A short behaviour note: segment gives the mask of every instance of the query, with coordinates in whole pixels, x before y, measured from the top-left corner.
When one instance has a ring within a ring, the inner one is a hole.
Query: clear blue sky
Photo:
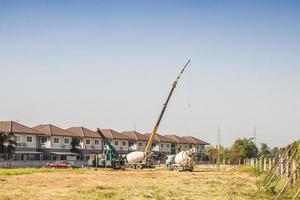
[[[114,129],[118,131],[132,130],[136,123],[136,129],[141,132],[151,131],[171,85],[181,66],[191,57],[191,64],[179,83],[159,130],[162,134],[194,135],[215,145],[217,125],[221,126],[222,143],[229,146],[236,137],[253,137],[253,126],[257,125],[257,142],[266,142],[272,146],[282,146],[300,138],[300,132],[300,55],[300,1],[129,1],[37,1],[8,1],[0,0],[0,87],[1,93],[0,120],[17,120],[22,123],[32,126],[42,123],[51,123],[64,128],[83,125],[91,129],[98,127]]]

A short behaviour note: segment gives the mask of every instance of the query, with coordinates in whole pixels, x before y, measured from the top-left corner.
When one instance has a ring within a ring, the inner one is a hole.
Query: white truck
[[[193,148],[187,151],[180,151],[178,154],[174,155],[169,155],[166,161],[166,168],[171,171],[178,171],[176,172],[183,171],[193,171],[194,167],[196,163],[195,160],[196,150],[197,149]]]

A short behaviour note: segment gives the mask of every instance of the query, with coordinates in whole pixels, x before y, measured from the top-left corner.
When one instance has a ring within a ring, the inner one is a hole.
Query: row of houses
[[[13,133],[16,144],[15,151],[12,156],[12,159],[17,160],[88,160],[92,154],[101,154],[104,146],[103,141],[97,132],[84,127],[73,127],[66,129],[60,128],[51,124],[44,124],[31,127],[12,121],[0,121],[0,133],[8,132],[9,133]],[[162,159],[166,155],[175,153],[182,150],[187,150],[191,148],[195,148],[197,152],[198,158],[202,155],[204,148],[208,143],[192,136],[165,135],[157,134],[154,140],[153,147],[153,152],[158,159]],[[132,151],[144,151],[146,147],[150,134],[149,133],[143,134],[136,131],[125,131],[121,133],[111,129],[101,129],[104,135],[110,140],[112,144],[120,154],[126,154]],[[75,138],[79,143],[76,152],[72,151],[72,142]],[[0,159],[7,159],[8,155],[1,154]]]

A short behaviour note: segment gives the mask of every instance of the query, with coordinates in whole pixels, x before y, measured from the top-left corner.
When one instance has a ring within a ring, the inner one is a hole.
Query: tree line
[[[203,160],[214,164],[217,163],[218,157],[218,155],[221,163],[232,164],[241,164],[246,160],[244,159],[255,158],[259,158],[263,156],[266,157],[274,157],[278,150],[277,146],[271,149],[266,143],[261,143],[259,149],[253,141],[253,138],[238,138],[233,144],[231,147],[226,147],[220,146],[219,148],[212,146],[207,146],[204,151],[205,156]]]

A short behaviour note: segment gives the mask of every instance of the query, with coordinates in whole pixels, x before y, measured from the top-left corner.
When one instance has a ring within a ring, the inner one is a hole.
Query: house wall
[[[51,148],[60,149],[71,149],[72,147],[71,145],[72,137],[58,136],[51,136],[51,142],[50,140],[51,146],[50,144]],[[54,142],[55,138],[59,138],[59,143],[56,143]],[[66,139],[69,139],[69,142],[68,143],[64,143],[65,138]]]
[[[170,153],[171,151],[171,143],[166,142],[163,142],[159,143],[159,151],[162,152]]]
[[[51,138],[48,136],[39,136],[37,137],[38,147],[49,148],[51,147]],[[42,143],[42,138],[46,138],[48,140],[46,141],[48,142]]]
[[[176,145],[176,150],[179,149],[181,150],[179,151],[186,151],[190,149],[191,147],[192,149],[192,144],[180,143]]]
[[[37,148],[38,143],[37,142],[37,136],[32,134],[22,134],[14,133],[15,138],[16,137],[20,137],[20,141],[16,141],[17,143],[17,147],[35,148]],[[27,137],[32,137],[32,141],[31,142],[27,142]]]
[[[112,140],[112,142],[111,142],[113,146],[114,146],[116,150],[121,152],[122,153],[128,152],[129,148],[129,141],[125,140]],[[116,144],[117,141],[117,146]],[[123,143],[124,141],[124,145]]]
[[[102,150],[102,140],[99,138],[84,138],[83,140],[82,138],[81,145],[80,143],[81,148],[86,149],[95,149]],[[98,145],[95,144],[96,139],[97,140],[99,141]],[[89,140],[90,142],[90,144],[86,144],[88,143],[85,141]]]
[[[129,151],[145,151],[147,145],[147,141],[135,141],[131,147],[129,147]]]

